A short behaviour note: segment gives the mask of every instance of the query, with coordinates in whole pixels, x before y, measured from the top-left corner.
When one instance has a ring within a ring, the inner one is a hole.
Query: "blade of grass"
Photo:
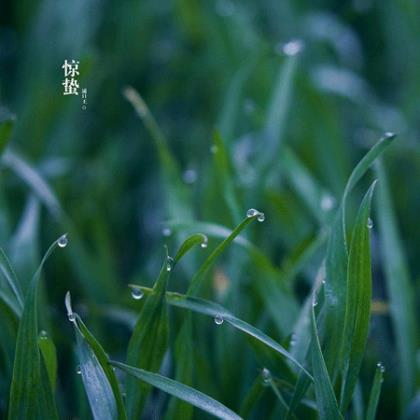
[[[32,279],[26,295],[22,314],[17,335],[13,375],[10,391],[9,408],[8,418],[11,420],[20,419],[25,419],[31,417],[56,419],[58,416],[50,383],[47,375],[43,375],[41,371],[42,368],[38,343],[37,297],[38,287],[41,272],[44,265],[49,256],[58,245],[58,239],[48,249]]]
[[[195,246],[199,245],[204,248],[207,247],[208,238],[204,234],[198,233],[196,233],[187,238],[182,244],[176,254],[173,261],[173,267],[176,267],[175,266],[184,255]]]
[[[165,353],[168,346],[168,316],[167,307],[165,301],[165,293],[170,272],[168,269],[168,263],[171,270],[171,262],[166,254],[159,276],[154,285],[153,289],[154,293],[148,297],[141,311],[135,326],[128,345],[127,356],[127,363],[134,366],[154,371],[158,371],[160,367]],[[129,418],[140,418],[148,395],[151,389],[149,385],[139,382],[133,378],[129,377],[126,384],[127,392],[127,411]]]
[[[119,384],[114,371],[109,364],[109,359],[102,346],[90,332],[78,314],[72,311],[70,292],[66,292],[65,303],[69,319],[73,324],[75,331],[77,346],[77,352],[82,379],[94,419],[115,419],[124,420],[127,418]]]
[[[311,312],[311,355],[315,392],[320,418],[327,420],[332,420],[343,419],[338,407],[334,392],[324,359],[321,349],[317,329],[314,309],[314,305],[312,305]]]
[[[371,390],[365,419],[368,420],[376,420],[376,413],[380,395],[383,381],[384,369],[383,365],[380,363],[378,363],[376,369]]]
[[[380,182],[377,200],[377,204],[382,257],[385,273],[386,283],[390,301],[390,308],[397,349],[399,370],[399,379],[400,383],[399,392],[400,406],[401,410],[408,406],[409,402],[414,395],[416,379],[413,367],[416,363],[416,346],[418,331],[414,298],[415,294],[410,279],[409,271],[404,256],[403,244],[399,234],[388,183],[384,165],[379,161],[376,169]]]
[[[114,366],[122,370],[128,374],[148,384],[158,388],[167,393],[183,400],[221,419],[230,420],[239,420],[242,418],[219,402],[197,390],[183,384],[161,375],[114,361],[109,362]]]
[[[15,119],[13,116],[8,116],[0,122],[0,155],[2,154],[8,143],[12,133]]]
[[[346,233],[346,216],[345,211],[347,198],[350,193],[356,184],[366,172],[375,160],[391,143],[395,136],[389,133],[380,139],[368,152],[360,161],[352,172],[346,185],[340,205],[333,221],[328,240],[326,259],[326,282],[324,288],[326,301],[325,330],[329,332],[325,346],[325,362],[334,383],[341,369],[338,349],[342,348],[342,331],[344,323],[346,294],[347,286],[347,269],[348,251]]]
[[[0,250],[0,271],[5,279],[17,302],[18,308],[20,312],[23,307],[23,294],[21,289],[20,284],[12,267],[5,253],[1,247]]]
[[[44,363],[48,376],[51,386],[52,392],[55,392],[57,373],[57,357],[55,344],[45,331],[41,331],[41,332],[38,338],[38,344]]]
[[[344,412],[351,400],[357,380],[364,355],[368,334],[372,288],[370,241],[369,227],[368,225],[372,195],[376,184],[376,180],[368,190],[360,206],[353,231],[349,254],[347,280],[346,303],[342,346],[341,351],[344,369],[341,400],[341,411]]]

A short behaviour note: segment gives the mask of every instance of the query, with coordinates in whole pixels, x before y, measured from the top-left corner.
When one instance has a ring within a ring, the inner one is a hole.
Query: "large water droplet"
[[[81,368],[79,364],[76,368],[76,372],[79,376],[81,373]]]
[[[286,55],[289,56],[294,56],[298,54],[303,50],[304,46],[304,44],[302,40],[297,39],[289,41],[281,46],[281,52]]]
[[[69,321],[74,322],[76,318],[75,314],[73,313],[69,313],[68,316]]]
[[[368,218],[367,225],[368,228],[371,229],[373,228],[373,222],[371,218]]]
[[[67,234],[64,234],[58,239],[57,243],[60,248],[63,248],[67,246],[68,242]]]
[[[247,211],[246,216],[249,218],[257,216],[257,221],[262,222],[265,220],[265,214],[253,208],[252,208]]]
[[[215,316],[214,321],[217,325],[219,325],[223,324],[224,320],[222,316],[222,315],[219,314]]]
[[[130,286],[131,288],[131,296],[136,300],[140,300],[142,297],[143,299],[144,294],[143,290],[140,287],[136,286]]]
[[[384,133],[384,136],[388,138],[394,137],[395,135],[395,133],[388,131]]]
[[[48,337],[48,335],[46,331],[45,330],[41,330],[39,334],[40,339],[47,339]]]

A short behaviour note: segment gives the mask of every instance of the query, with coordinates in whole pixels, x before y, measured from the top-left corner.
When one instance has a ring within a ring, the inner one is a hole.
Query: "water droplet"
[[[260,222],[263,222],[265,219],[265,214],[253,208],[252,208],[247,211],[246,216],[249,218],[257,216],[257,220]]]
[[[192,184],[196,182],[197,178],[197,172],[193,169],[188,169],[184,171],[182,176],[183,180],[186,184]]]
[[[79,364],[76,368],[76,372],[79,376],[81,373],[81,368]]]
[[[218,150],[218,147],[216,145],[212,145],[210,148],[210,150],[212,154],[216,154]]]
[[[328,211],[332,209],[334,207],[335,201],[334,197],[329,194],[324,194],[321,199],[321,203],[320,203],[322,211]]]
[[[295,345],[297,340],[297,335],[294,333],[292,333],[290,340],[290,347],[296,346]]]
[[[325,284],[326,283],[326,279],[324,277],[321,281],[322,284]]]
[[[267,368],[263,368],[262,372],[261,372],[263,380],[263,384],[266,386],[270,385],[271,381],[271,373]]]
[[[172,232],[170,228],[168,227],[166,227],[162,229],[162,232],[163,236],[168,237],[172,234]]]
[[[132,295],[133,299],[138,300],[142,299],[144,295],[144,293],[140,287],[136,286],[130,286],[132,290],[131,291],[131,297]]]
[[[166,265],[166,269],[168,272],[172,270],[173,258],[168,256]]]
[[[68,242],[67,234],[64,234],[58,239],[57,243],[60,248],[63,248],[67,246]]]
[[[384,135],[386,138],[390,138],[395,136],[395,133],[388,131],[384,133]]]
[[[45,330],[41,330],[39,334],[40,339],[47,339],[48,337],[48,335],[46,331]]]
[[[69,313],[68,316],[69,321],[74,322],[76,318],[75,314],[73,313]]]
[[[208,244],[208,240],[207,236],[204,236],[203,240],[200,245],[203,249],[207,248]]]
[[[214,322],[218,325],[219,325],[223,324],[224,320],[222,316],[220,315],[216,315],[214,319]]]
[[[381,363],[383,362],[378,362],[377,364],[377,368],[379,369],[381,373],[384,373],[385,372],[385,368],[383,364]]]
[[[282,53],[288,56],[294,56],[300,53],[304,48],[304,44],[302,40],[296,39],[281,45],[281,48],[277,48],[276,47],[277,52],[280,49]]]
[[[315,307],[319,304],[318,303],[315,299],[312,304],[313,307]]]
[[[371,229],[373,228],[373,222],[371,218],[368,218],[367,225],[368,228]]]

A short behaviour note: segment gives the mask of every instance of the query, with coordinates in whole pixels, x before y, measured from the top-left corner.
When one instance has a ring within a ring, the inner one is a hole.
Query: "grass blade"
[[[90,332],[78,314],[74,313],[71,306],[71,300],[70,293],[66,292],[65,303],[69,320],[73,322],[75,330],[77,346],[77,350],[82,378],[85,390],[87,394],[92,413],[95,419],[113,419],[126,420],[126,414],[118,382],[114,371],[110,366],[108,357],[101,345]]]
[[[39,279],[43,267],[49,256],[58,245],[58,239],[50,247],[47,251],[31,281],[25,300],[17,336],[12,382],[10,391],[9,408],[9,412],[8,416],[9,420],[21,419],[25,419],[30,417],[56,419],[58,416],[55,405],[54,397],[48,377],[42,373],[42,362],[40,356],[40,350],[38,344],[37,296]]]
[[[377,407],[381,391],[383,381],[383,377],[385,369],[381,363],[378,363],[377,365],[371,390],[367,409],[366,414],[366,420],[375,420],[376,416]]]
[[[52,340],[45,331],[41,331],[38,340],[38,345],[40,349],[43,360],[48,376],[51,386],[52,391],[55,392],[57,373],[57,359],[56,348]]]
[[[368,334],[372,288],[370,241],[369,227],[368,225],[372,195],[376,184],[376,180],[368,190],[361,204],[353,231],[349,255],[348,265],[347,284],[346,302],[342,349],[342,357],[344,369],[341,402],[341,410],[344,412],[351,400],[357,380],[365,350]]]
[[[400,385],[399,389],[401,409],[407,407],[415,392],[415,371],[412,367],[416,365],[416,345],[418,334],[418,328],[416,324],[415,306],[414,299],[415,293],[410,282],[409,271],[405,260],[403,247],[399,233],[390,194],[386,173],[383,164],[379,160],[377,168],[377,174],[381,181],[379,187],[377,201],[380,239],[383,264],[385,269],[386,284],[390,302],[390,307],[393,329],[396,339],[396,343],[400,373]]]
[[[5,253],[1,247],[0,250],[0,271],[5,279],[17,302],[19,310],[22,310],[23,306],[23,294],[21,289],[20,284],[12,267]]]
[[[195,246],[199,245],[203,248],[206,248],[207,246],[208,239],[206,235],[200,233],[196,233],[187,238],[182,244],[174,257],[173,266],[174,267],[185,254]]]
[[[327,369],[322,352],[318,335],[315,317],[314,307],[312,305],[311,312],[311,357],[315,391],[318,408],[320,414],[320,418],[327,420],[335,420],[343,418],[338,408],[338,405]]]
[[[169,270],[171,262],[167,254],[162,267],[153,289],[154,293],[148,297],[141,311],[128,345],[127,356],[127,363],[134,366],[158,372],[168,345],[168,314],[165,299],[165,293],[170,272]],[[150,386],[139,382],[130,376],[127,380],[127,411],[129,418],[140,418],[148,395],[150,391]]]
[[[112,364],[130,375],[153,386],[158,388],[167,393],[183,400],[221,419],[230,420],[240,420],[241,417],[217,401],[205,394],[195,389],[161,375],[127,365],[119,362],[111,361]]]
[[[0,155],[2,154],[8,143],[12,133],[14,124],[14,117],[12,116],[8,116],[0,122]]]

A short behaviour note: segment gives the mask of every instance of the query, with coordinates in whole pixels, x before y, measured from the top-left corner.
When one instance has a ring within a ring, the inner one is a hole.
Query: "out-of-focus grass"
[[[417,351],[418,341],[419,257],[418,182],[420,171],[418,100],[420,96],[419,6],[415,1],[384,3],[363,0],[301,4],[292,1],[130,2],[116,4],[77,0],[72,2],[42,0],[30,3],[7,2],[0,16],[0,130],[1,171],[0,184],[0,246],[11,261],[1,257],[0,310],[0,413],[19,416],[19,403],[8,395],[26,395],[27,411],[38,402],[35,394],[25,393],[24,356],[36,375],[32,380],[45,391],[51,381],[60,417],[90,418],[95,384],[85,378],[99,378],[104,387],[99,394],[124,419],[124,398],[147,418],[162,415],[203,418],[204,413],[167,396],[137,382],[141,377],[154,386],[173,386],[172,382],[133,369],[127,398],[114,385],[123,378],[107,365],[108,358],[125,361],[129,337],[135,332],[129,349],[141,349],[126,360],[137,366],[183,382],[247,418],[315,418],[317,411],[330,416],[350,403],[349,416],[372,418],[378,403],[378,418],[414,418],[419,411]],[[371,171],[364,175],[340,209],[341,198],[352,169],[384,133],[390,131],[398,134],[373,174],[378,180],[371,220],[372,300],[385,311],[369,311],[357,296],[369,284],[369,262],[359,260],[353,239],[365,235],[356,215],[364,192],[373,179]],[[188,235],[199,232],[208,236],[208,248],[182,249],[182,258],[157,296],[149,291],[162,263],[162,246],[166,244],[172,257]],[[65,59],[80,59],[80,85],[88,89],[87,110],[82,110],[80,97],[62,96],[62,64]],[[49,244],[66,231],[70,234],[68,247],[51,255],[38,289],[38,320],[29,317],[36,307],[30,280]],[[250,207],[265,212],[265,222],[249,224],[219,256],[217,247],[242,220]],[[77,351],[62,301],[69,289],[80,317]],[[259,332],[250,339],[228,327],[230,315]],[[220,327],[188,308],[213,316],[214,307],[214,303],[229,311]],[[315,377],[315,385],[287,358],[272,349],[278,347]],[[183,389],[188,397],[228,415],[229,411]],[[132,299],[128,283],[144,287],[145,299]],[[367,324],[368,338],[357,384],[359,356],[363,351]],[[149,343],[159,343],[155,359],[150,349],[140,350]],[[148,330],[135,322],[141,310],[140,320],[150,319]],[[200,297],[184,296],[190,286]],[[312,296],[318,299],[311,318]],[[55,369],[54,343],[57,349],[57,373]],[[167,303],[161,303],[167,287]]]

